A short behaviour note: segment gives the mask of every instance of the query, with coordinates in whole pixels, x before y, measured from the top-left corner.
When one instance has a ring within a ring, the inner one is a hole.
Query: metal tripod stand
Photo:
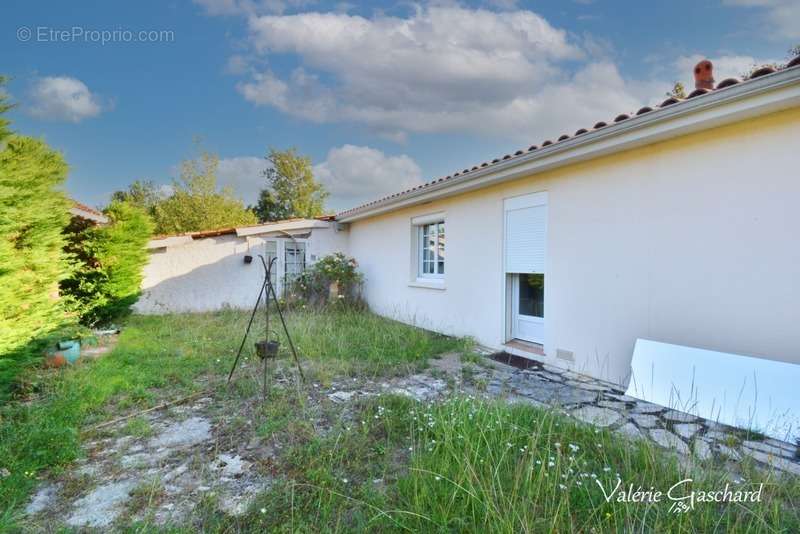
[[[236,368],[263,297],[265,301],[265,339],[255,343],[256,351],[263,361],[263,396],[265,401],[268,392],[267,383],[269,359],[276,359],[279,346],[278,339],[270,340],[270,295],[273,300],[296,365],[303,383],[305,379],[294,344],[290,335],[273,285],[271,281],[271,275],[277,258],[273,257],[267,262],[263,255],[259,255],[264,271],[264,279],[255,305],[253,309],[244,335],[228,377],[229,384]]]

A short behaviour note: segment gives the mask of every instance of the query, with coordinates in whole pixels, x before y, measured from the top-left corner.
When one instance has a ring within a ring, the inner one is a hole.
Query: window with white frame
[[[418,225],[418,238],[417,242],[418,258],[418,278],[443,278],[445,273],[445,224],[443,220]]]
[[[284,252],[285,258],[284,262],[285,278],[285,282],[287,286],[291,285],[298,276],[305,270],[306,264],[306,246],[305,242],[300,242],[295,241],[291,242],[286,242],[284,246]]]

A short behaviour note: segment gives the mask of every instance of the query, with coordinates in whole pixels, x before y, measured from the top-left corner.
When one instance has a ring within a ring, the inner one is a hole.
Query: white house
[[[469,335],[488,347],[528,356],[622,384],[630,373],[631,353],[638,338],[800,363],[800,62],[796,59],[783,69],[761,68],[746,81],[726,79],[712,89],[697,89],[684,100],[670,98],[654,109],[647,107],[525,149],[338,214],[335,221],[313,221],[304,254],[307,260],[338,249],[356,258],[365,276],[364,296],[375,312],[452,335]],[[224,305],[250,307],[257,287],[258,269],[241,261],[243,256],[258,249],[277,254],[288,270],[293,242],[262,226],[214,236],[194,235],[153,241],[157,250],[147,272],[140,310],[211,309]]]
[[[482,344],[624,384],[629,375],[632,351],[637,338],[800,363],[800,67],[797,59],[784,69],[761,68],[746,81],[724,79],[715,90],[697,89],[684,100],[670,98],[654,109],[645,108],[488,162],[465,168],[461,172],[338,214],[337,221],[349,224],[349,254],[357,259],[366,277],[365,296],[374,311],[450,334],[473,336]]]
[[[263,255],[265,259],[276,258],[272,279],[278,293],[282,293],[286,281],[305,269],[307,263],[313,263],[318,258],[339,250],[346,249],[346,235],[337,230],[337,223],[330,220],[310,219],[295,219],[271,223],[190,233],[156,238],[149,242],[150,261],[145,268],[141,295],[134,308],[140,313],[192,312],[216,310],[224,307],[252,308],[260,290],[264,272],[258,255]]]

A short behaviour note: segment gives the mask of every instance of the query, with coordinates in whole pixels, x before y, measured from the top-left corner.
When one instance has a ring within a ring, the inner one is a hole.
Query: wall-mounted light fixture
[[[247,264],[248,264],[252,263],[253,259],[254,258],[250,255],[245,255],[244,258],[244,263]]]

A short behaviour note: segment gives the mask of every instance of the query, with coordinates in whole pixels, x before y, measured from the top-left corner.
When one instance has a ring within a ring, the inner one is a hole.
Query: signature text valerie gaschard
[[[760,502],[764,484],[759,484],[755,490],[746,490],[732,489],[728,483],[722,489],[708,490],[695,490],[690,487],[693,480],[688,478],[674,484],[665,492],[651,487],[647,489],[629,484],[626,488],[621,480],[617,478],[616,485],[612,488],[606,488],[599,480],[595,480],[602,491],[606,502],[629,503],[656,503],[668,500],[674,504],[681,504],[680,508],[684,510],[693,509],[696,503],[717,503],[730,502],[735,503]]]

